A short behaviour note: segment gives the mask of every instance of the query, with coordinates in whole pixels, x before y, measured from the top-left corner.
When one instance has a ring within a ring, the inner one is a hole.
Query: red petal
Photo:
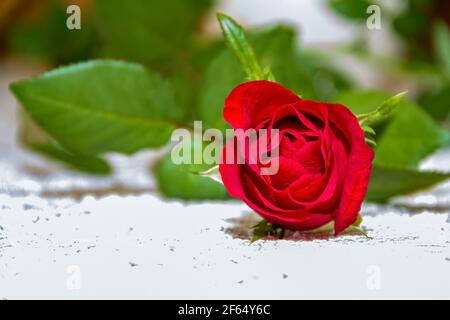
[[[271,118],[275,110],[280,106],[297,102],[301,99],[289,90],[278,84],[270,81],[261,80],[259,81],[253,81],[241,84],[233,90],[226,100],[223,115],[225,119],[234,129],[239,128],[245,129],[250,128],[254,128],[264,120]]]
[[[350,152],[348,160],[348,166],[346,172],[346,179],[344,184],[341,203],[335,221],[335,233],[338,234],[355,222],[359,213],[366,194],[370,179],[370,175],[374,153],[372,149],[365,143],[364,134],[356,118],[350,110],[341,105],[334,104],[329,106],[330,121],[334,122],[344,135],[350,142]]]

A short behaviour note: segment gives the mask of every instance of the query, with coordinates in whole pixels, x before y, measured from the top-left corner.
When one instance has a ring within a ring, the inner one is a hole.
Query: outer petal
[[[344,106],[336,104],[329,104],[329,110],[330,120],[338,127],[349,143],[349,149],[350,151],[346,173],[346,179],[344,183],[341,203],[335,219],[335,233],[338,234],[355,222],[360,210],[365,197],[370,180],[370,175],[374,153],[372,149],[367,145],[364,138],[364,134],[356,118],[350,110]]]
[[[297,95],[279,84],[268,81],[263,80],[259,81],[253,81],[244,83],[235,88],[231,93],[226,100],[223,115],[226,121],[234,128],[243,128],[241,129],[254,128],[264,120],[271,118],[276,109],[281,106],[297,102],[301,100]]]

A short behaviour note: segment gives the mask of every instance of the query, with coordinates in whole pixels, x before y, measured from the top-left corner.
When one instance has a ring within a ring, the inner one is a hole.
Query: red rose
[[[279,129],[279,169],[275,175],[262,175],[259,169],[260,165],[247,163],[248,157],[244,156],[245,163],[221,163],[219,169],[224,184],[230,195],[241,199],[269,222],[282,227],[294,230],[311,230],[333,221],[336,235],[355,222],[367,191],[374,154],[365,141],[363,132],[356,118],[349,109],[342,105],[303,100],[281,85],[267,81],[253,81],[238,85],[225,101],[224,118],[235,129]],[[232,148],[239,149],[239,145],[227,143],[222,156],[223,160]],[[243,150],[232,150],[238,154],[246,154]]]

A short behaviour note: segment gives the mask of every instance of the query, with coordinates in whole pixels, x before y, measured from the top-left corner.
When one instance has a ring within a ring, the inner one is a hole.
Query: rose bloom
[[[224,185],[231,196],[241,199],[251,208],[272,224],[292,230],[313,230],[333,221],[335,234],[339,234],[356,221],[367,191],[374,154],[371,148],[366,144],[363,132],[356,118],[348,108],[342,105],[303,100],[281,85],[268,81],[253,81],[238,85],[225,101],[224,118],[235,130],[240,129],[279,129],[279,171],[273,175],[261,175],[261,164],[250,163],[247,152],[238,148],[245,148],[246,144],[227,143],[223,150],[221,163],[219,169]],[[232,147],[234,153],[244,156],[244,163],[227,163],[224,159]]]

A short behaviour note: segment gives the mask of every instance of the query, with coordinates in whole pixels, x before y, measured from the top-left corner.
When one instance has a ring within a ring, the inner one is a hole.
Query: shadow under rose
[[[272,241],[277,240],[300,241],[329,240],[347,236],[360,236],[368,237],[354,230],[349,230],[344,232],[338,236],[335,236],[332,231],[326,231],[314,232],[310,231],[306,232],[289,230],[285,229],[283,232],[281,237],[269,235],[262,238],[259,240],[265,240]],[[247,210],[241,217],[228,219],[225,221],[231,224],[230,228],[225,228],[224,232],[236,239],[248,240],[251,241],[253,237],[254,228],[262,219],[255,213]]]

